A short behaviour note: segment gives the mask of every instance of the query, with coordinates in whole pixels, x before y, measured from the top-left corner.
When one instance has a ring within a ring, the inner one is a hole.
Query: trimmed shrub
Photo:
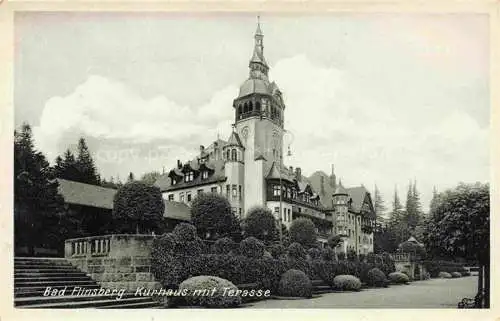
[[[252,236],[260,240],[268,242],[276,238],[279,232],[276,226],[276,222],[273,214],[269,208],[260,206],[256,206],[248,210],[247,215],[243,223],[244,235],[248,237]]]
[[[441,278],[452,278],[452,275],[450,273],[446,272],[439,272],[438,277]]]
[[[322,254],[320,250],[316,248],[311,248],[307,250],[307,253],[312,260],[317,260],[321,257],[321,253]]]
[[[189,306],[199,306],[211,308],[223,308],[236,307],[241,304],[241,296],[231,296],[227,295],[227,291],[233,290],[234,291],[239,289],[231,282],[215,276],[196,276],[183,281],[179,286],[179,291],[182,293],[188,293],[183,298]],[[226,295],[224,295],[224,291],[226,291]],[[216,291],[212,292],[214,288]]]
[[[317,260],[313,262],[313,268],[315,276],[319,278],[329,285],[332,286],[334,285],[334,279],[336,275],[337,271],[337,266],[336,262],[332,261],[322,260]]]
[[[288,256],[295,259],[306,259],[306,252],[302,245],[296,242],[290,245],[287,252]]]
[[[369,286],[378,287],[386,287],[388,282],[386,277],[385,275],[380,269],[376,268],[373,268],[368,271],[367,279],[367,283]]]
[[[335,251],[330,247],[328,246],[322,249],[321,250],[321,257],[323,260],[332,261],[335,259]]]
[[[212,245],[212,252],[215,254],[228,254],[232,252],[236,247],[237,244],[230,238],[226,237],[219,239]]]
[[[264,254],[264,244],[259,240],[254,237],[248,237],[243,240],[240,244],[240,253],[245,256],[253,258],[262,258]]]
[[[278,293],[283,296],[298,297],[312,297],[312,284],[308,276],[304,272],[297,270],[291,269],[283,274],[280,280]]]
[[[452,272],[450,273],[453,279],[454,278],[458,278],[462,277],[462,274],[459,272]]]
[[[467,276],[471,276],[471,272],[467,271],[462,271],[464,272],[460,272],[462,276],[465,276],[463,277]]]
[[[310,247],[316,244],[317,241],[316,228],[314,224],[310,219],[304,218],[299,218],[292,221],[289,229],[289,233],[291,242],[296,242],[306,247]]]
[[[197,236],[196,233],[196,229],[193,225],[186,223],[181,223],[176,225],[172,233],[176,236],[177,236],[179,240],[187,241],[191,241],[195,240]]]
[[[409,277],[405,274],[401,272],[393,272],[389,274],[388,277],[391,283],[396,284],[407,284],[410,282]]]
[[[274,244],[270,246],[269,245],[268,250],[274,258],[279,258],[284,255],[286,254],[286,249],[283,245],[279,244]]]
[[[334,279],[334,287],[339,290],[346,291],[359,291],[361,288],[361,281],[356,277],[352,275],[337,275]]]

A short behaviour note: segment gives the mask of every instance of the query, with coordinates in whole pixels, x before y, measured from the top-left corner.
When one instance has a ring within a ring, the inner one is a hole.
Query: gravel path
[[[393,285],[388,288],[370,289],[366,289],[359,292],[333,293],[323,294],[320,298],[293,300],[267,300],[254,303],[247,307],[254,308],[362,308],[456,308],[459,301],[465,297],[473,298],[475,296],[477,287],[477,276],[470,276],[456,279],[433,279],[422,281],[413,282],[408,285]]]

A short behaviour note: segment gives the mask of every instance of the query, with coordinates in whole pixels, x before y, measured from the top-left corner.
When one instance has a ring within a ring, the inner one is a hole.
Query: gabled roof
[[[109,188],[62,179],[57,179],[59,184],[58,191],[66,203],[71,204],[93,207],[109,210],[113,210],[113,203],[117,190]],[[191,221],[190,209],[186,204],[182,203],[164,200],[165,206],[163,217],[187,221]]]
[[[311,175],[308,179],[312,187],[320,196],[320,201],[324,207],[332,207],[332,196],[335,191],[330,184],[330,180],[329,176],[322,171],[317,171]],[[321,181],[323,178],[323,187]]]
[[[352,202],[351,209],[355,212],[359,213],[361,211],[364,201],[365,203],[365,198],[369,193],[365,187],[363,186],[358,186],[360,187],[347,188],[346,190],[349,196],[352,200]]]
[[[267,176],[265,177],[268,179],[279,179],[280,177],[280,169],[281,171],[281,179],[286,180],[292,182],[294,181],[294,177],[290,175],[288,170],[284,168],[278,168],[280,167],[274,160],[273,162]]]
[[[343,184],[339,184],[335,190],[333,194],[334,195],[349,195],[348,191],[341,185]]]
[[[233,131],[230,136],[228,142],[226,146],[236,146],[244,148],[243,147],[243,146],[240,139],[239,135],[234,131]]]
[[[214,168],[207,179],[202,179],[202,175],[195,176],[194,181],[186,182],[183,180],[174,185],[171,184],[171,180],[168,175],[165,174],[160,176],[154,184],[155,186],[159,187],[162,192],[190,187],[193,187],[199,185],[203,185],[225,181],[226,179],[223,160],[218,160],[214,161],[211,161],[205,164],[207,167]]]

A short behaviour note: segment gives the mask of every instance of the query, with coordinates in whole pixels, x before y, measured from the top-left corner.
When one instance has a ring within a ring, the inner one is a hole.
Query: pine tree
[[[374,200],[375,204],[374,205],[377,218],[382,216],[383,214],[386,210],[382,196],[377,186],[378,185],[375,185],[374,194]]]
[[[127,182],[132,182],[136,179],[134,179],[134,174],[131,172],[130,171],[127,179]]]
[[[79,173],[79,177],[78,181],[84,183],[95,185],[99,185],[99,180],[96,168],[93,160],[91,156],[87,145],[85,140],[82,136],[78,142],[78,154],[76,162]]]
[[[22,124],[20,132],[14,131],[14,237],[16,250],[21,246],[26,246],[32,250],[35,246],[52,248],[62,246],[65,235],[60,234],[61,220],[64,216],[64,200],[58,193],[58,184],[53,171],[43,154],[35,149],[33,141],[31,127],[27,124]]]
[[[397,192],[397,188],[395,188],[394,197],[392,205],[392,210],[390,214],[389,223],[389,227],[391,231],[396,237],[396,243],[398,244],[402,242],[405,238],[406,234],[406,226],[404,218],[405,213],[404,213],[402,204],[401,204],[399,196]]]

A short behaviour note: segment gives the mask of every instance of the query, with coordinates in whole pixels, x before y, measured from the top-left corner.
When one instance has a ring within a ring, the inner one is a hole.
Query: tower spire
[[[269,68],[265,59],[263,51],[264,50],[263,41],[263,33],[261,29],[260,20],[260,16],[257,16],[257,26],[254,37],[255,41],[253,54],[251,58],[249,63],[250,71],[250,78],[267,78]]]

